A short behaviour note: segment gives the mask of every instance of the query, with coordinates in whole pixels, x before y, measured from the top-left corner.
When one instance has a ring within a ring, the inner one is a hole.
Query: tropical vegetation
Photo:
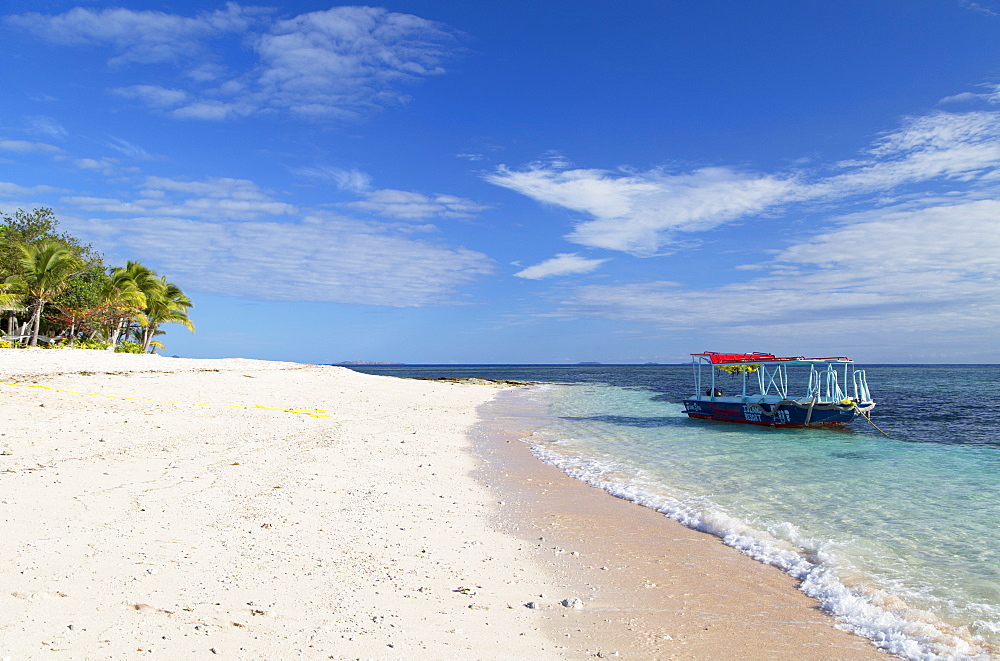
[[[164,345],[153,338],[165,334],[161,327],[167,324],[178,324],[193,332],[195,328],[187,313],[194,304],[179,287],[138,262],[128,261],[124,267],[105,266],[103,255],[68,234],[56,232],[57,220],[51,209],[42,208],[27,212],[20,209],[12,215],[0,214],[0,346],[76,346],[84,348],[111,348],[120,351],[137,353],[154,352]]]

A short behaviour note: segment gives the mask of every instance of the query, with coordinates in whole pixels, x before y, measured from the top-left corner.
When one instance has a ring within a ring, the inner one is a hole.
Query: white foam
[[[682,500],[659,495],[636,479],[625,481],[615,477],[615,467],[593,459],[567,456],[522,438],[541,460],[559,467],[570,476],[602,489],[613,495],[653,509],[693,529],[719,536],[726,544],[762,562],[775,566],[801,581],[799,589],[819,602],[822,608],[850,630],[869,639],[880,648],[897,656],[914,661],[987,661],[993,656],[978,643],[949,630],[947,624],[925,612],[910,608],[901,600],[883,591],[854,589],[844,584],[837,574],[837,564],[824,544],[812,542],[798,546],[756,529],[727,513],[709,499],[700,497]],[[790,523],[781,531],[795,542],[799,542],[796,528]]]

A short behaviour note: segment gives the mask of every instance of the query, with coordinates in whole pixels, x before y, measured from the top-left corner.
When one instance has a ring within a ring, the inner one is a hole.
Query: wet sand
[[[545,629],[575,655],[618,654],[632,659],[892,659],[859,636],[835,628],[835,620],[819,610],[817,602],[796,589],[796,580],[729,547],[712,535],[695,531],[652,510],[618,498],[566,475],[559,469],[535,458],[524,441],[543,415],[529,400],[504,392],[479,410],[483,421],[476,427],[477,449],[485,462],[477,475],[502,495],[501,528],[519,537],[537,553],[559,590],[537,600],[546,621]],[[583,609],[567,609],[559,604],[568,595],[582,599]]]

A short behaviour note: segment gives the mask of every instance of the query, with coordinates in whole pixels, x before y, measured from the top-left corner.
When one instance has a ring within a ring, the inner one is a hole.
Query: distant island
[[[599,366],[603,364],[599,362],[589,361],[585,361],[587,362],[581,362],[577,363],[577,365],[586,366]]]
[[[386,366],[405,365],[405,363],[393,362],[371,361],[358,360],[356,361],[346,361],[334,363],[330,365],[345,366],[351,365],[360,366]]]

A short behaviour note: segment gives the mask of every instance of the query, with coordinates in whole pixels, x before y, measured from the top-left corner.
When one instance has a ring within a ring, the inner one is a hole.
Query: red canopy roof
[[[846,357],[814,358],[806,358],[801,356],[791,357],[777,357],[772,354],[756,352],[752,353],[732,353],[710,352],[704,352],[696,354],[691,354],[695,356],[707,356],[713,364],[728,363],[752,363],[782,361],[851,361]]]
[[[757,352],[746,354],[712,352],[705,352],[693,355],[703,355],[709,357],[712,363],[740,362],[759,361],[771,361],[776,360],[775,356],[771,354]]]

